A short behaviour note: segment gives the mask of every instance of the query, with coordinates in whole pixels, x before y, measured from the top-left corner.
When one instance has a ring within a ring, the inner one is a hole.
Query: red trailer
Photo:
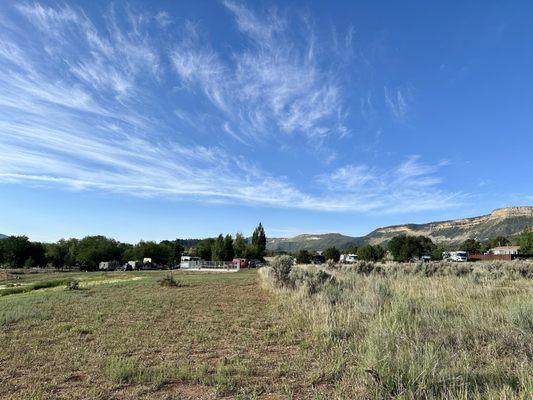
[[[234,258],[232,261],[233,265],[237,266],[240,268],[248,268],[248,263],[247,259],[243,258]]]

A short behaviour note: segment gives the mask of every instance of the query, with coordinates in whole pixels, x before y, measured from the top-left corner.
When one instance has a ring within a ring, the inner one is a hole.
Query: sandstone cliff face
[[[370,243],[374,244],[378,244],[396,235],[402,234],[413,235],[422,235],[427,236],[438,242],[458,242],[463,241],[469,238],[475,238],[479,240],[484,240],[499,235],[515,235],[522,231],[525,227],[533,225],[533,206],[521,206],[496,209],[489,214],[477,217],[422,224],[410,224],[380,228],[368,235]]]
[[[527,217],[533,217],[533,206],[521,206],[517,207],[502,208],[494,210],[490,215],[491,218],[503,218],[518,217],[522,216]]]

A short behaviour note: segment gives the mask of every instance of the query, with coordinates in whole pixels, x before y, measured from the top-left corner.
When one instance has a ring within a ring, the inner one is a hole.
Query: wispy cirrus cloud
[[[330,135],[341,136],[348,132],[344,122],[345,105],[340,82],[334,67],[335,61],[326,62],[327,54],[321,54],[317,48],[312,30],[304,20],[299,21],[302,27],[299,35],[290,30],[288,19],[271,10],[261,18],[242,4],[231,1],[223,1],[224,5],[234,18],[239,31],[246,41],[247,46],[233,50],[231,57],[225,59],[201,40],[201,34],[195,26],[189,23],[184,31],[184,39],[175,46],[171,56],[175,70],[184,82],[201,90],[216,108],[222,113],[232,130],[247,138],[263,138],[277,131],[289,134],[299,134],[314,139]]]
[[[394,117],[398,120],[404,120],[409,112],[408,97],[408,92],[399,88],[395,89],[390,89],[386,87],[384,89],[384,95],[385,101],[390,110]]]
[[[400,212],[441,209],[460,204],[464,199],[465,194],[461,193],[446,192],[438,187],[442,180],[438,174],[440,169],[447,163],[443,162],[433,165],[421,162],[420,156],[415,155],[408,158],[390,169],[382,169],[365,165],[349,165],[339,168],[328,174],[323,174],[317,177],[317,182],[325,186],[330,192],[339,193],[339,197],[348,205],[358,201],[367,206],[367,211],[379,210],[381,212],[395,213]]]
[[[223,3],[247,42],[228,57],[205,45],[198,27],[189,22],[178,28],[179,38],[169,45],[152,33],[158,29],[175,28],[168,14],[142,14],[128,8],[118,11],[111,6],[98,25],[80,9],[66,5],[48,7],[35,3],[22,3],[14,6],[19,15],[40,32],[29,47],[27,33],[18,24],[3,24],[0,28],[0,181],[81,190],[95,190],[147,197],[191,198],[203,202],[235,202],[280,207],[330,211],[397,211],[432,209],[453,206],[460,195],[439,190],[438,166],[427,166],[414,156],[388,172],[365,166],[346,166],[315,178],[320,184],[316,190],[306,190],[285,177],[264,170],[258,162],[250,162],[243,151],[230,150],[212,139],[203,140],[200,134],[207,122],[239,143],[249,144],[274,135],[300,135],[309,140],[345,135],[345,104],[341,83],[332,65],[321,58],[319,48],[309,26],[302,22],[306,34],[298,38],[288,29],[289,21],[272,10],[265,20],[241,4],[227,1]],[[183,102],[176,106],[182,92],[198,93],[207,99],[214,111],[200,110],[206,117],[203,122],[198,111]]]

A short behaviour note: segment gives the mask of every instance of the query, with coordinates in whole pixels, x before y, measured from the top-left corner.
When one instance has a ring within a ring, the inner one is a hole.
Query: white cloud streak
[[[330,136],[343,136],[348,129],[344,126],[343,99],[339,81],[331,61],[327,64],[316,51],[312,31],[307,29],[302,35],[305,39],[293,35],[289,29],[289,22],[272,11],[262,18],[241,4],[225,0],[224,5],[235,19],[239,31],[247,42],[243,49],[233,51],[231,58],[225,59],[203,42],[197,29],[191,23],[186,27],[183,40],[174,49],[171,57],[176,72],[185,83],[201,90],[211,102],[223,115],[231,125],[231,129],[246,138],[262,139],[279,131],[288,134],[298,134],[315,139]]]
[[[401,121],[405,119],[409,111],[409,108],[405,92],[400,89],[392,90],[386,87],[385,86],[384,93],[385,101],[391,112],[396,119]]]
[[[398,211],[432,209],[452,206],[458,195],[437,191],[437,168],[421,164],[418,158],[411,158],[382,176],[377,170],[364,166],[347,166],[317,178],[324,190],[307,192],[295,186],[285,177],[273,176],[242,156],[213,143],[203,144],[192,135],[182,135],[175,121],[185,122],[194,130],[201,129],[194,113],[171,104],[164,110],[156,100],[175,84],[176,73],[187,91],[199,90],[224,117],[216,122],[221,131],[243,143],[280,131],[284,134],[300,134],[309,139],[344,133],[341,88],[334,76],[321,68],[313,40],[296,46],[288,33],[286,20],[272,12],[265,21],[239,4],[228,1],[224,4],[234,17],[239,30],[250,43],[243,51],[235,51],[230,61],[202,44],[196,27],[188,22],[182,36],[169,54],[161,51],[162,46],[149,32],[155,28],[170,29],[169,14],[142,15],[125,8],[120,24],[112,7],[106,15],[104,26],[99,28],[80,10],[68,6],[44,7],[37,3],[16,5],[18,12],[39,31],[41,39],[29,46],[19,45],[20,38],[26,38],[23,28],[0,27],[0,181],[79,190],[100,190],[144,197],[186,198],[206,202],[233,202],[327,211]]]
[[[330,192],[341,193],[340,198],[344,200],[347,207],[354,202],[359,202],[367,207],[367,211],[373,211],[378,210],[383,213],[395,213],[441,209],[460,204],[464,198],[463,193],[452,193],[441,190],[438,186],[441,182],[441,178],[437,174],[443,163],[432,165],[422,163],[419,156],[411,156],[398,165],[387,170],[380,169],[363,165],[349,165],[339,168],[331,173],[318,176],[316,181],[328,188]]]

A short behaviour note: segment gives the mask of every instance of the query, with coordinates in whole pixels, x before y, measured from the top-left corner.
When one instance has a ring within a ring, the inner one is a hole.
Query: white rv
[[[355,254],[342,254],[340,257],[340,262],[343,263],[354,263],[358,260],[358,256]]]
[[[467,262],[468,261],[469,253],[465,251],[454,251],[450,252],[444,252],[443,255],[443,259],[447,261],[463,262]]]

